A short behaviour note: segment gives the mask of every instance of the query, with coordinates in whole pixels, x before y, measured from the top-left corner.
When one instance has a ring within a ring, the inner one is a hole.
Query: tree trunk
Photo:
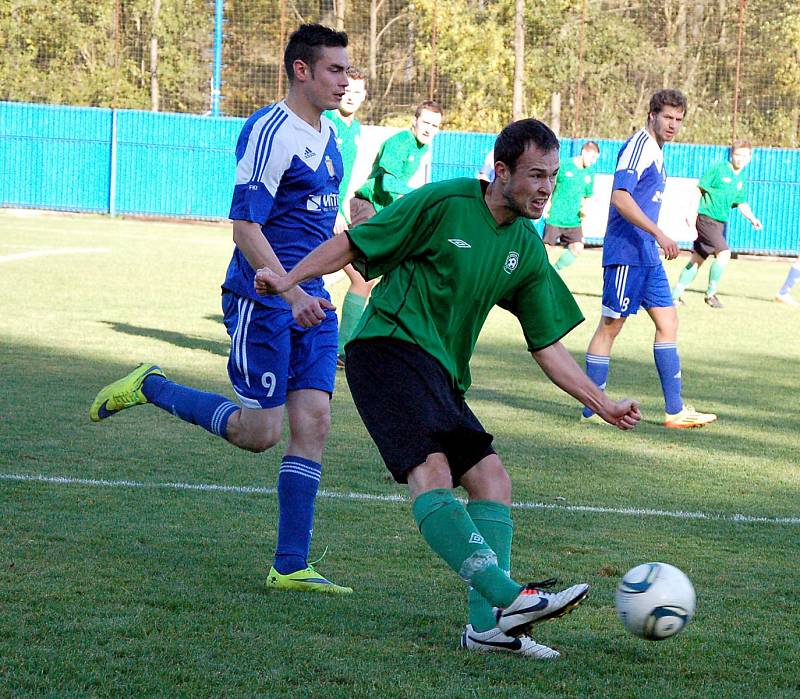
[[[370,0],[369,35],[368,59],[369,63],[369,79],[371,84],[374,85],[377,78],[377,70],[376,66],[377,62],[377,16],[378,12],[377,4],[377,0]]]
[[[159,112],[160,101],[158,73],[158,42],[157,31],[161,4],[161,0],[152,0],[152,22],[150,42],[150,79],[151,107],[152,111]]]
[[[335,27],[337,31],[344,31],[344,24],[346,8],[346,0],[335,0],[335,15],[336,13]]]
[[[551,94],[551,109],[550,126],[556,135],[559,135],[560,131],[561,103],[561,96],[560,92],[555,92]]]
[[[523,117],[524,84],[524,61],[525,55],[524,38],[524,26],[525,0],[515,0],[514,39],[514,55],[515,59],[513,85],[512,110],[512,119],[515,121]]]

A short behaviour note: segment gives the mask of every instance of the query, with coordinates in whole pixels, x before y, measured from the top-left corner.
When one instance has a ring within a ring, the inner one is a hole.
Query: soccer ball
[[[617,587],[616,596],[616,609],[626,629],[635,635],[648,640],[663,640],[680,632],[693,616],[695,608],[695,591],[688,577],[679,569],[671,565],[658,562],[652,562],[636,566],[627,572]]]

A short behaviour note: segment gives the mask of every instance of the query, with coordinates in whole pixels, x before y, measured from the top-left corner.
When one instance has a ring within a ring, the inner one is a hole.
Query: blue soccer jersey
[[[622,189],[629,192],[644,214],[654,222],[658,221],[666,180],[662,149],[645,128],[632,135],[619,152],[612,190]],[[611,204],[603,246],[603,266],[618,265],[650,266],[660,264],[659,248],[653,236],[629,222]]]
[[[330,120],[323,116],[319,132],[295,114],[282,101],[257,111],[246,121],[238,140],[236,150],[237,163],[236,178],[229,219],[255,222],[261,225],[262,231],[284,268],[289,271],[308,253],[332,236],[338,207],[339,186],[343,173],[342,159],[337,145],[335,128]],[[267,306],[285,308],[289,306],[278,296],[258,296],[254,289],[254,270],[240,250],[236,247],[229,265],[223,288]],[[311,294],[327,296],[321,278],[316,278],[303,283],[302,287]]]

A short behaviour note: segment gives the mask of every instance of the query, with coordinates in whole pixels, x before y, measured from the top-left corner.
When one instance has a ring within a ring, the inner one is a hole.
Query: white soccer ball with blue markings
[[[696,598],[692,583],[682,571],[671,565],[658,562],[652,562],[636,566],[627,572],[617,587],[616,596],[616,609],[626,629],[635,635],[648,640],[663,640],[680,632],[694,615]]]

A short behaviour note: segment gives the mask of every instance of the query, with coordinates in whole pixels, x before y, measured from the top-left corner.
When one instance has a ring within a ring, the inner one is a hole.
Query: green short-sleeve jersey
[[[742,169],[736,174],[728,160],[715,165],[702,176],[698,184],[702,192],[698,213],[721,222],[727,222],[729,218],[731,209],[747,201],[747,180]]]
[[[322,113],[334,123],[337,133],[337,140],[343,163],[343,175],[339,189],[339,211],[343,214],[343,207],[350,183],[359,145],[361,130],[361,123],[355,117],[349,125],[342,119],[339,110],[333,110]]]
[[[420,144],[409,129],[396,134],[385,141],[380,148],[368,179],[356,192],[361,197],[371,202],[377,212],[412,190],[407,184],[419,168],[423,157],[429,149],[429,144]]]
[[[581,227],[580,211],[583,199],[591,197],[594,191],[594,180],[595,174],[593,168],[581,168],[575,164],[574,159],[570,157],[561,160],[553,194],[551,206],[547,219],[547,223],[553,226],[566,228]]]
[[[458,179],[423,186],[348,233],[357,255],[353,264],[368,280],[382,275],[352,340],[387,337],[414,343],[436,358],[447,370],[456,388],[465,393],[471,382],[469,362],[479,334],[491,309],[497,304],[513,313],[519,319],[529,350],[535,351],[553,344],[584,319],[572,295],[548,261],[544,245],[528,220],[520,218],[504,226],[497,225],[484,200],[485,184],[475,179]]]

